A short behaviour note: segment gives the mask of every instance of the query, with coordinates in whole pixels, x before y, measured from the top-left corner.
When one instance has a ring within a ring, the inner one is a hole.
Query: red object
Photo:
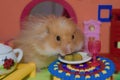
[[[111,33],[110,36],[110,52],[112,55],[110,57],[114,62],[116,66],[117,71],[120,71],[120,61],[119,63],[120,59],[120,48],[118,48],[118,42],[120,42],[120,9],[113,9],[112,12],[111,27],[110,32]]]
[[[14,64],[14,60],[10,58],[11,59],[5,59],[5,61],[3,65],[5,69],[10,69]]]
[[[100,51],[101,47],[101,41],[97,40],[90,40],[88,43],[88,49],[90,52],[93,58],[92,66],[93,65],[94,66],[98,66],[99,64],[99,63],[96,59],[96,58],[98,55]]]
[[[111,23],[110,36],[110,53],[115,54],[119,54],[120,56],[120,48],[117,48],[118,42],[120,42],[120,9],[113,9],[112,12],[112,18]]]
[[[70,17],[77,23],[77,18],[73,8],[72,9],[71,5],[68,4],[67,1],[63,0],[31,0],[31,1],[24,9],[21,16],[21,20],[22,22],[25,18],[27,16],[31,13],[30,12],[33,8],[34,7],[38,4],[43,2],[46,1],[52,1],[60,4],[64,7],[67,12],[68,13],[70,14],[65,16]]]

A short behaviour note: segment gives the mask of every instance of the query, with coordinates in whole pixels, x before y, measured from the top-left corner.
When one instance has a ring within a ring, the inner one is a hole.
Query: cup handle
[[[15,49],[12,51],[16,54],[18,54],[17,59],[17,63],[19,63],[23,56],[23,51],[20,49]]]

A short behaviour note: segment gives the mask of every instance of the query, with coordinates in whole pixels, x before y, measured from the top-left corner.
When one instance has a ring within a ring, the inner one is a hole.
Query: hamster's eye
[[[72,35],[72,39],[76,38],[74,37],[76,36]]]
[[[56,36],[56,40],[59,41],[61,40],[60,36]]]

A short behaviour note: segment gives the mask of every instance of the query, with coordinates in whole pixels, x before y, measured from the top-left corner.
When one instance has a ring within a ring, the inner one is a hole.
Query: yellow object
[[[104,67],[107,69],[110,69],[110,67],[108,66]]]
[[[100,76],[99,74],[95,74],[96,79],[97,77],[101,77]]]
[[[107,73],[104,69],[102,72],[103,74],[107,74]]]
[[[78,61],[82,60],[82,55],[75,53],[73,54],[69,54],[64,57],[65,60],[70,61]]]
[[[75,53],[77,54],[73,54],[73,61],[78,61],[82,60],[82,55]]]
[[[89,79],[91,77],[88,75],[84,78]]]
[[[53,80],[62,80],[56,77],[53,77]]]
[[[77,75],[74,77],[79,78],[80,78],[80,75]]]
[[[29,77],[35,77],[36,73],[36,65],[33,63],[30,63],[26,64],[18,64],[17,69],[15,71],[8,75],[5,75],[7,76],[3,79],[1,80],[21,80],[25,78],[25,77],[29,75]],[[3,77],[1,76],[0,76],[1,79]],[[3,76],[5,76],[4,74]]]
[[[63,58],[68,61],[72,61],[73,60],[73,56],[71,55],[67,55]]]
[[[4,78],[6,75],[2,75],[1,77],[0,75],[0,79]]]
[[[66,76],[70,76],[70,73],[66,73]]]
[[[107,79],[105,80],[112,80],[109,78]]]

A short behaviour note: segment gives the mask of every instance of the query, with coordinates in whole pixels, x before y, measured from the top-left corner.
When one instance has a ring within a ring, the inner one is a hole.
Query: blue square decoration
[[[98,20],[102,22],[110,22],[111,21],[111,17],[112,13],[111,10],[112,12],[112,5],[99,5],[98,8]],[[109,10],[109,14],[108,17],[102,18],[101,17],[101,11],[104,10]]]

